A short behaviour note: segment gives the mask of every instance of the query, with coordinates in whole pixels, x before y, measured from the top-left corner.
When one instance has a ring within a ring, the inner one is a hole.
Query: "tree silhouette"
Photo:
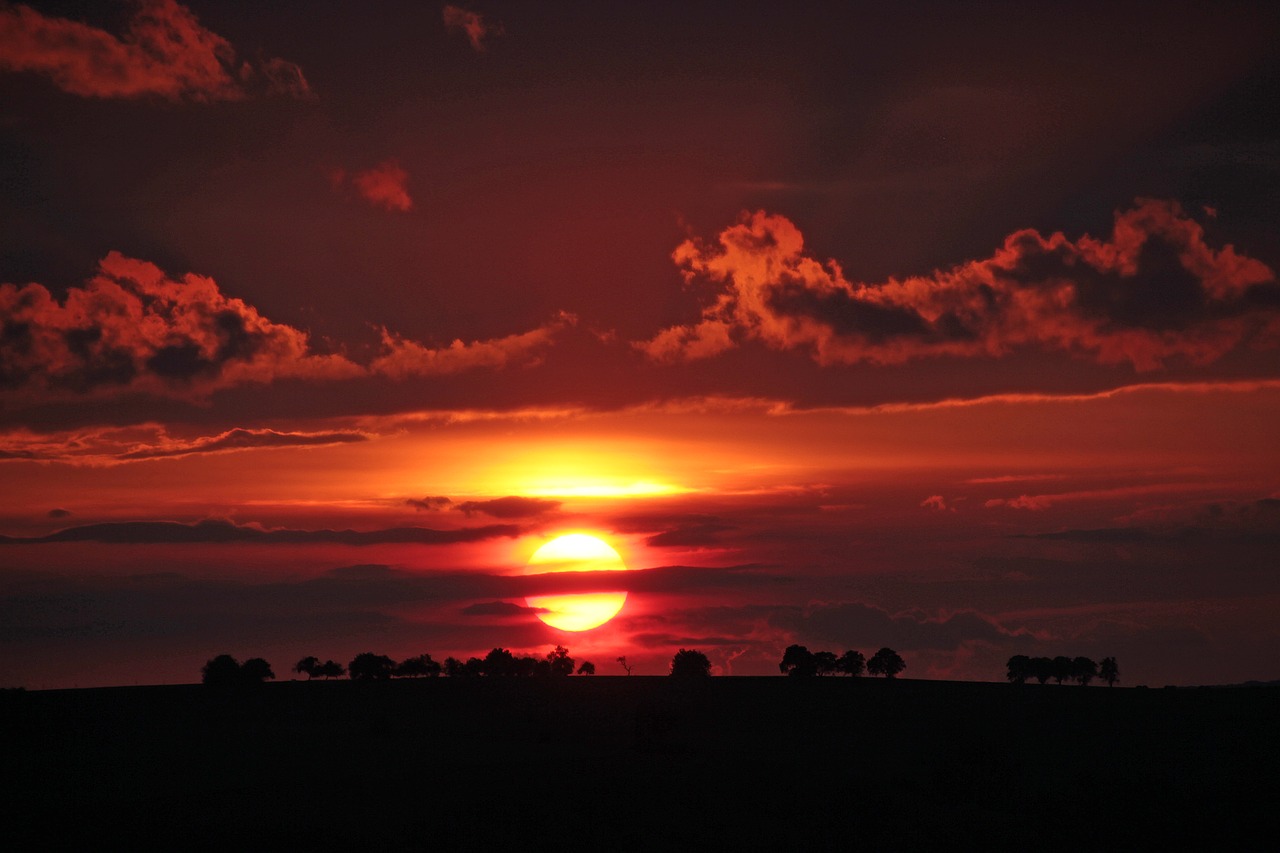
[[[295,664],[293,671],[298,674],[306,674],[309,680],[319,674],[318,671],[321,665],[319,659],[313,656],[309,656],[302,659]]]
[[[905,668],[905,662],[895,651],[887,647],[882,647],[867,663],[867,672],[872,675],[882,675],[888,679],[892,679]]]
[[[227,654],[222,654],[206,662],[202,669],[202,683],[211,686],[233,686],[241,683],[240,674],[240,664],[235,658]]]
[[[1010,658],[1007,663],[1007,678],[1011,683],[1020,684],[1025,684],[1027,678],[1032,677],[1032,659],[1025,655],[1015,655]]]
[[[782,659],[779,664],[779,671],[793,677],[807,677],[816,675],[818,670],[816,658],[804,645],[792,644],[786,648]]]
[[[1049,657],[1037,657],[1031,658],[1030,665],[1030,673],[1042,686],[1054,673],[1054,667],[1053,662]]]
[[[1073,674],[1073,664],[1072,659],[1065,656],[1058,656],[1052,659],[1051,666],[1052,676],[1057,684],[1061,685],[1065,680],[1069,680]]]
[[[628,664],[626,656],[624,655],[616,658],[616,662],[620,664],[628,676],[632,674],[632,667]]]
[[[545,659],[549,667],[549,674],[553,676],[565,676],[572,675],[574,671],[574,659],[569,657],[567,649],[558,645],[548,653]]]
[[[346,674],[346,668],[342,665],[332,660],[327,660],[318,667],[315,674],[327,679],[333,677],[341,677]]]
[[[504,648],[495,647],[484,657],[484,667],[483,671],[486,676],[501,677],[514,676],[516,672],[516,660],[512,652]]]
[[[686,650],[682,648],[672,657],[670,675],[680,677],[705,677],[710,676],[710,662],[706,655],[697,650]]]
[[[1072,660],[1072,677],[1082,685],[1087,686],[1092,679],[1098,676],[1098,664],[1090,658],[1079,656]]]
[[[441,665],[432,659],[429,654],[423,654],[418,656],[405,659],[396,666],[394,674],[399,677],[437,677],[441,671]]]
[[[465,666],[463,662],[456,658],[449,656],[444,660],[443,669],[444,675],[451,677],[460,677],[465,675]]]
[[[861,652],[854,650],[847,650],[837,661],[836,666],[837,670],[853,677],[861,675],[866,666],[866,662],[865,658]]]
[[[262,658],[251,658],[243,663],[240,668],[240,676],[242,681],[247,684],[259,684],[268,679],[274,680],[275,676],[268,662]]]
[[[352,680],[362,681],[377,680],[385,680],[390,678],[396,667],[395,661],[384,655],[377,655],[371,652],[366,652],[357,655],[347,666]]]
[[[591,661],[583,661],[583,663],[578,667],[577,672],[578,675],[594,675],[596,671],[595,666]]]
[[[830,675],[835,673],[837,669],[838,658],[833,652],[827,651],[819,651],[814,653],[814,658],[817,675]]]
[[[1099,670],[1099,678],[1107,683],[1109,687],[1114,686],[1114,683],[1119,680],[1119,671],[1117,662],[1114,657],[1106,657],[1101,663]]]

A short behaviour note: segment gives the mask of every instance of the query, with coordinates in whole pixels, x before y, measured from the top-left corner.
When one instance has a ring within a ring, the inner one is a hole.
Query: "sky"
[[[1265,4],[1061,3],[427,3],[227,2],[0,3],[0,685],[33,688],[191,682],[212,656],[266,657],[282,679],[299,658],[483,656],[493,646],[540,656],[559,643],[603,674],[665,674],[676,649],[703,651],[718,675],[778,674],[783,649],[899,651],[912,678],[1001,680],[1010,655],[1116,657],[1124,686],[1280,679],[1280,283],[1280,123],[1280,11]],[[592,573],[525,574],[539,546],[573,531],[606,540],[628,567],[604,588],[629,592],[621,613],[598,629],[568,633],[543,624],[527,596],[603,591]]]

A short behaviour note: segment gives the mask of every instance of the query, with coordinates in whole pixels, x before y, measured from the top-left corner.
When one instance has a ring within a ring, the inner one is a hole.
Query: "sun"
[[[573,533],[560,536],[541,546],[530,558],[525,568],[526,574],[562,572],[619,571],[627,569],[618,552],[597,537],[581,533]],[[625,591],[533,596],[525,598],[528,606],[535,609],[539,619],[549,626],[566,631],[586,631],[608,622],[621,610],[627,598]]]

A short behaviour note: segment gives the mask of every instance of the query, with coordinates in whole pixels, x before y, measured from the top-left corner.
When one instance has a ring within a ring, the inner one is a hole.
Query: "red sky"
[[[640,673],[662,674],[676,648],[702,649],[720,674],[775,674],[783,648],[899,650],[912,677],[997,680],[1011,654],[1117,656],[1124,684],[1213,683],[1279,678],[1280,406],[1280,130],[1271,114],[1280,89],[1280,15],[1257,5],[1171,10],[1166,4],[986,5],[813,4],[803,14],[772,4],[390,4],[375,17],[360,5],[154,2],[111,4],[60,2],[0,6],[0,553],[0,686],[53,687],[191,681],[216,653],[268,657],[280,675],[301,657],[481,655],[494,645],[539,654],[559,642],[606,674],[623,653]],[[570,635],[541,624],[525,605],[524,561],[546,540],[578,530],[609,540],[629,566],[627,607],[606,627]]]

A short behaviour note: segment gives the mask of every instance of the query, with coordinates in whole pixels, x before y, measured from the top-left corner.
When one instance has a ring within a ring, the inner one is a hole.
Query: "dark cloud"
[[[478,513],[501,519],[512,519],[534,517],[557,511],[563,502],[555,500],[514,496],[507,497],[481,501],[468,501],[457,504],[456,508],[468,516]]]
[[[357,546],[384,544],[408,544],[439,545],[518,536],[521,530],[513,525],[493,525],[455,530],[437,530],[417,527],[395,528],[371,531],[266,529],[254,526],[242,526],[227,520],[211,519],[191,524],[157,521],[112,522],[71,527],[45,536],[24,538],[0,536],[0,544],[34,544],[68,542],[92,542],[137,544],[160,543],[214,543],[249,542],[272,544],[326,543]]]
[[[715,355],[752,338],[778,349],[807,349],[820,364],[868,362],[894,364],[932,356],[1003,356],[1026,346],[1085,355],[1102,364],[1131,363],[1137,370],[1150,370],[1177,356],[1199,365],[1213,361],[1244,343],[1270,347],[1280,344],[1280,287],[1271,268],[1226,246],[1216,249],[1206,243],[1203,228],[1172,201],[1139,200],[1134,208],[1117,213],[1111,238],[1070,240],[1059,232],[1046,237],[1033,230],[1016,231],[992,256],[931,274],[871,284],[849,281],[835,260],[825,264],[805,254],[802,232],[787,218],[758,211],[720,233],[717,246],[691,239],[677,248],[673,256],[689,280],[710,282],[716,296],[696,324],[671,327],[637,346],[657,361],[683,361]]]
[[[238,61],[234,48],[226,39],[202,27],[191,11],[173,0],[142,0],[136,4],[122,36],[70,19],[48,17],[22,4],[0,8],[0,69],[45,75],[62,91],[86,97],[107,98],[158,97],[173,101],[216,101],[237,100],[259,91],[307,99],[314,97],[298,65],[275,57],[256,62]]]
[[[946,615],[931,615],[918,612],[891,613],[877,607],[859,603],[840,603],[809,607],[777,607],[771,617],[772,624],[785,630],[802,642],[831,647],[863,649],[887,645],[900,651],[926,649],[953,649],[964,643],[977,641],[1000,642],[1029,633],[1022,631],[1011,631],[1001,626],[992,618],[973,611],[962,611]]]
[[[736,529],[733,525],[714,523],[706,523],[695,525],[688,525],[651,536],[644,540],[649,547],[696,547],[711,546],[719,544],[719,535],[724,532]]]
[[[1109,544],[1189,544],[1201,543],[1280,544],[1280,499],[1270,497],[1252,501],[1216,502],[1180,509],[1138,513],[1129,525],[1109,528],[1071,529],[1024,535],[1018,538]]]
[[[513,617],[526,617],[543,611],[543,608],[536,608],[503,601],[491,601],[472,604],[461,609],[462,614],[468,616]]]
[[[411,506],[419,510],[434,511],[438,511],[447,509],[453,504],[452,500],[447,497],[441,496],[429,496],[420,499],[410,498],[405,501],[406,505]]]
[[[47,517],[56,519],[69,517],[73,514],[71,511],[61,508],[55,508],[48,511]]]

